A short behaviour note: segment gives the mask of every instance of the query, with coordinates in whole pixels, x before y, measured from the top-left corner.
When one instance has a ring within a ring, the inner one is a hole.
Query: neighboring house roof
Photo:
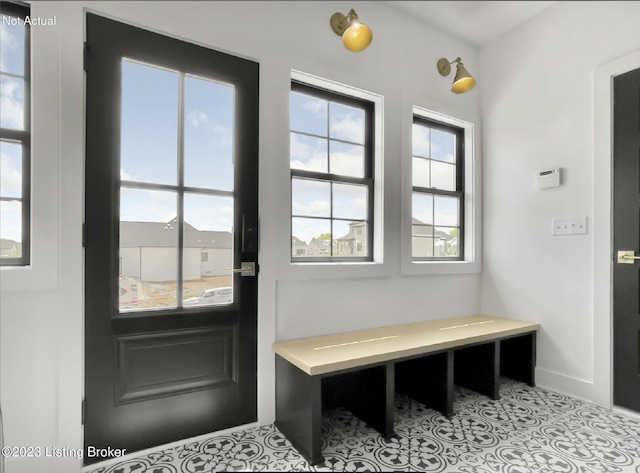
[[[177,240],[177,226],[172,220],[167,223],[149,222],[130,222],[124,221],[120,223],[120,247],[126,248],[139,247],[175,247]],[[184,248],[232,248],[232,236],[230,232],[216,231],[200,231],[185,221],[184,232]]]
[[[2,238],[4,239],[0,239],[0,249],[5,250],[9,250],[13,249],[17,246],[17,242],[13,240]]]
[[[415,218],[412,218],[412,235],[417,236],[431,236],[433,233],[437,237],[442,240],[448,241],[455,237],[445,232],[438,230],[434,230],[434,226],[431,224],[427,224]]]
[[[299,239],[298,237],[292,236],[292,245],[295,246],[307,246],[306,242]]]
[[[332,241],[328,240],[323,240],[315,238],[313,238],[309,244],[309,246],[317,248],[322,248],[329,247]]]

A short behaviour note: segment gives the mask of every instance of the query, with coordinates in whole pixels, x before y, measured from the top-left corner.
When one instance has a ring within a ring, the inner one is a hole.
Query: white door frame
[[[594,209],[593,241],[594,245],[593,266],[593,401],[597,404],[609,408],[613,407],[613,299],[612,295],[613,283],[613,227],[612,223],[613,215],[613,175],[612,171],[613,161],[613,92],[612,85],[614,77],[640,67],[640,50],[634,52],[599,66],[595,69],[594,84]]]

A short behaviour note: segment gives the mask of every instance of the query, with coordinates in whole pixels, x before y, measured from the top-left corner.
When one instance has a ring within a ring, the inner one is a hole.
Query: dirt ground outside
[[[147,308],[176,307],[176,281],[162,281],[156,282],[138,281],[138,309]],[[184,292],[184,299],[197,296],[205,290],[220,287],[228,287],[232,285],[232,276],[217,276],[185,281]]]

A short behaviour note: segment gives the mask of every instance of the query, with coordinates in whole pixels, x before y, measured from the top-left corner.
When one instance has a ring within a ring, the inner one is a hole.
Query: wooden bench
[[[454,384],[471,389],[495,399],[499,399],[499,375],[505,376],[534,386],[537,324],[483,315],[468,316],[273,343],[272,347],[276,355],[276,426],[312,466],[322,462],[321,443],[321,408],[338,405],[344,406],[386,438],[394,436],[394,392],[402,393],[448,416],[454,415],[453,404]]]

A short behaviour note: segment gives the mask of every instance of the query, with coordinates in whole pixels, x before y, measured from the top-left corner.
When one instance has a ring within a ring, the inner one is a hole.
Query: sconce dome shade
[[[373,35],[371,30],[367,25],[360,23],[356,23],[349,27],[344,33],[342,37],[344,46],[349,50],[353,52],[359,52],[367,48],[372,41]]]
[[[353,52],[359,52],[367,48],[372,40],[373,34],[370,28],[366,25],[360,22],[355,10],[352,8],[346,16],[338,12],[333,14],[330,20],[331,27],[335,33],[343,38],[343,43],[346,48]]]
[[[476,84],[475,78],[470,75],[462,63],[458,63],[457,68],[457,72],[451,89],[454,93],[458,94],[466,92],[474,88]]]

